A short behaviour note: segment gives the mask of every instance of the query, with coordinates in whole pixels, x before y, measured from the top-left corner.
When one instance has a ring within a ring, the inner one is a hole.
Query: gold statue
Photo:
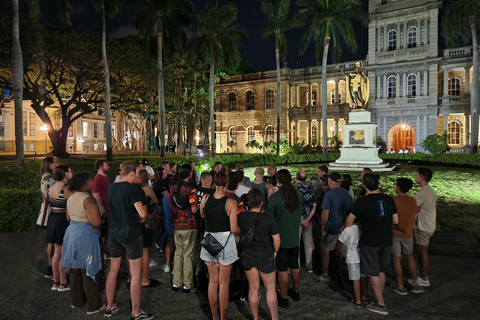
[[[346,77],[347,89],[346,102],[349,104],[350,108],[366,108],[369,97],[369,80],[366,72],[360,70],[360,62],[355,62],[354,72],[345,73],[343,67],[341,71]]]

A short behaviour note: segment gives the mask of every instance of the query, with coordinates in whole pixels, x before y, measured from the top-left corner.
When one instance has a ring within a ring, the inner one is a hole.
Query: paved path
[[[0,319],[104,319],[103,314],[87,317],[85,308],[78,310],[70,309],[69,293],[51,292],[52,281],[42,277],[46,267],[44,232],[38,231],[0,233],[0,281],[1,285],[0,300]],[[387,288],[385,292],[385,298],[390,310],[390,319],[480,319],[480,256],[464,257],[440,255],[433,255],[431,259],[431,286],[425,294],[417,295],[399,296]],[[302,300],[298,302],[290,301],[290,309],[280,309],[280,319],[297,320],[330,319],[375,319],[386,318],[371,313],[365,309],[359,310],[347,304],[348,293],[335,284],[326,284],[313,281],[309,274],[302,271],[302,277],[300,289]],[[171,282],[170,275],[163,273],[160,266],[151,269],[151,277],[161,281],[160,287],[142,290],[142,308],[149,312],[155,312],[155,319],[177,320],[210,319],[209,307],[206,295],[199,293],[189,297],[184,297],[180,294],[169,294]],[[111,319],[129,319],[128,300],[128,293],[125,286],[126,272],[122,271],[117,292],[117,302],[121,307],[121,311]],[[233,320],[251,319],[248,306],[237,299],[231,299],[229,310],[229,318]],[[261,319],[269,319],[264,291],[262,287],[261,312]],[[155,255],[156,259],[162,261],[161,257]]]

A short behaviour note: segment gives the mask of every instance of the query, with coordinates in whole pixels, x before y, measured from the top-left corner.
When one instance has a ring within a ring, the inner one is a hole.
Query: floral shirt
[[[176,184],[171,187],[169,202],[172,208],[174,221],[174,230],[192,230],[197,228],[195,216],[196,215],[192,213],[192,209],[198,207],[198,198],[196,188],[183,180],[180,184]],[[179,193],[182,201],[189,204],[189,208],[181,210],[174,202],[172,198],[174,193]]]
[[[297,189],[300,193],[302,197],[302,219],[304,219],[308,217],[309,216],[313,206],[317,201],[315,194],[312,188],[302,183],[298,183],[297,185]]]

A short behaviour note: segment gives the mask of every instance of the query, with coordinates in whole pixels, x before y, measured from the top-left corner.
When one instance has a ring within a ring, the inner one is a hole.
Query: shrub
[[[39,188],[40,184],[40,172],[35,171],[31,170],[25,170],[21,168],[17,167],[0,167],[0,189],[7,188],[16,188],[21,190],[34,189]]]
[[[40,208],[42,200],[40,190],[36,190],[32,189],[28,190],[10,189],[0,189],[0,209],[0,232],[14,231],[32,229],[35,227],[36,221]],[[34,181],[38,183],[38,179]]]
[[[424,149],[429,152],[433,154],[440,154],[445,153],[448,149],[448,135],[439,135],[436,134],[428,136],[426,139],[425,138],[421,144]]]

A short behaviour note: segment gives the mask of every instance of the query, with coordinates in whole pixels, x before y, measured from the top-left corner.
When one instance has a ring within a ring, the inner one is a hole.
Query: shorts
[[[321,249],[325,251],[334,251],[336,248],[337,247],[338,235],[334,235],[324,232],[322,236],[321,245]]]
[[[244,271],[248,271],[254,268],[265,274],[269,274],[275,272],[276,266],[274,254],[266,258],[265,257],[261,258],[252,256],[248,254],[242,254],[240,257],[240,261],[244,270]]]
[[[361,273],[368,276],[379,276],[380,272],[386,273],[391,272],[392,268],[392,247],[377,247],[361,246],[360,251]]]
[[[56,213],[52,212],[49,216],[47,225],[46,242],[59,245],[63,245],[63,241],[66,230],[69,226],[69,222],[66,218],[66,213]]]
[[[392,252],[393,256],[401,256],[401,254],[411,254],[413,251],[414,244],[413,242],[413,238],[401,238],[393,237]]]
[[[433,235],[433,232],[428,232],[424,231],[414,228],[413,231],[413,236],[415,245],[426,246],[428,246],[430,241],[430,239]]]
[[[298,261],[299,257],[299,246],[292,248],[280,248],[277,253],[276,260],[276,267],[277,271],[283,272],[287,272],[288,268],[293,269],[299,269],[299,265]]]
[[[347,267],[349,278],[349,280],[360,280],[361,275],[360,268],[360,263],[347,263]]]
[[[143,256],[143,237],[139,236],[137,239],[132,242],[127,244],[116,242],[109,242],[110,258],[117,258],[122,257],[125,251],[129,260],[135,260]]]
[[[205,232],[205,236],[209,233],[213,234],[212,235],[220,244],[225,245],[224,249],[214,258],[202,245],[200,256],[201,259],[206,262],[214,262],[225,266],[233,263],[238,260],[238,253],[234,234],[230,235],[230,231],[225,232]]]

